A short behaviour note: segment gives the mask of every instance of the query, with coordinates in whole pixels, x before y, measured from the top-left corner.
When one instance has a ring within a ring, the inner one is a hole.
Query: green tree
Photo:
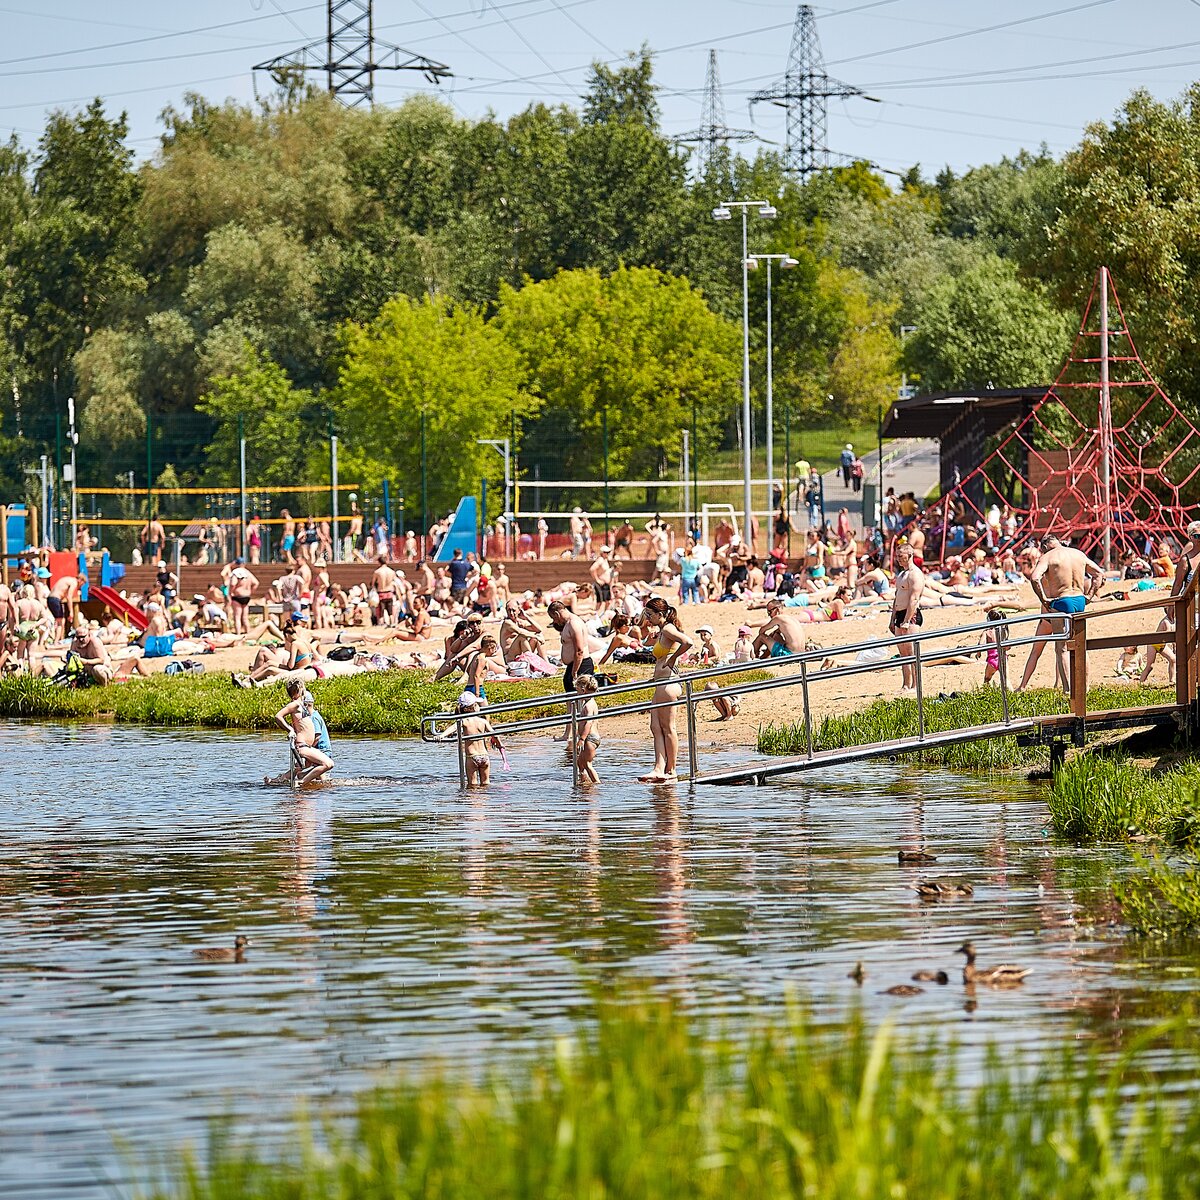
[[[1065,158],[1060,213],[1050,234],[1050,251],[1043,268],[1063,305],[1077,306],[1088,293],[1099,266],[1108,266],[1118,287],[1128,325],[1152,369],[1168,391],[1200,408],[1200,304],[1194,282],[1200,270],[1200,85],[1193,85],[1178,102],[1161,102],[1142,90],[1134,93],[1110,125],[1090,125],[1080,146]]]
[[[91,330],[143,288],[132,261],[136,230],[137,180],[131,169],[131,152],[125,144],[127,125],[124,115],[110,120],[97,99],[79,114],[52,113],[34,161],[32,203],[10,184],[5,191],[19,195],[13,213],[26,215],[9,230],[4,263],[7,285],[0,300],[0,317],[14,370],[30,408],[52,415],[56,396],[61,404],[74,388],[72,358]]]
[[[386,304],[370,325],[347,325],[343,331],[343,352],[337,385],[330,396],[343,437],[345,471],[367,479],[389,478],[413,498],[421,495],[421,456],[423,420],[431,511],[425,517],[451,509],[463,494],[475,494],[480,477],[493,474],[493,453],[475,439],[508,436],[512,416],[523,417],[534,412],[537,403],[524,389],[524,372],[519,358],[496,326],[487,324],[477,308],[398,296]]]
[[[207,449],[209,482],[230,484],[236,482],[239,459],[239,420],[246,442],[247,470],[252,482],[267,485],[291,485],[300,481],[319,477],[324,450],[313,443],[310,433],[317,405],[312,393],[295,387],[285,371],[249,343],[243,343],[242,361],[229,375],[215,379],[210,390],[201,398],[197,408],[217,421],[216,431]]]
[[[905,346],[908,368],[919,376],[922,391],[933,391],[964,387],[976,388],[1034,386],[1050,383],[1069,347],[1070,319],[1053,305],[1040,285],[1022,282],[1013,263],[991,255],[958,277],[948,277],[936,284],[922,301],[917,317],[917,330]]]
[[[737,395],[738,339],[736,327],[709,309],[702,296],[683,279],[648,268],[621,268],[608,277],[595,270],[563,271],[550,280],[502,290],[496,323],[527,366],[531,389],[545,402],[538,422],[526,431],[522,454],[525,464],[539,463],[545,476],[559,470],[571,477],[600,477],[602,465],[602,423],[607,409],[611,473],[658,477],[680,450],[680,430],[691,425],[693,403],[697,413],[697,447],[712,448]]]

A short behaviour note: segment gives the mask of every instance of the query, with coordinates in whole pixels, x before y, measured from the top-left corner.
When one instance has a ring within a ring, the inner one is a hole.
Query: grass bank
[[[17,675],[0,680],[0,717],[39,719],[110,721],[136,724],[186,726],[252,730],[276,728],[272,715],[286,702],[282,685],[259,689],[240,689],[225,675],[157,676],[102,688],[74,689],[56,687],[45,681]],[[389,671],[316,681],[309,685],[319,709],[333,734],[417,736],[422,717],[450,709],[461,690],[461,680],[433,683],[420,671]],[[553,679],[487,684],[487,695],[493,704],[561,693],[561,679]],[[609,698],[603,690],[598,694],[601,708],[650,700],[651,686]],[[750,670],[726,677],[725,686],[768,678],[768,671]],[[563,706],[546,704],[515,715],[519,719],[563,713]],[[618,670],[619,683],[635,682],[638,677],[629,667]]]
[[[814,733],[815,749],[819,750],[916,736],[918,729],[916,701],[908,698],[876,701],[856,714],[824,718]],[[1044,749],[1019,747],[1015,737],[1001,737],[978,742],[931,748],[909,755],[912,759],[957,769],[998,770],[1044,763]],[[940,732],[1000,721],[1003,713],[999,689],[979,689],[942,699],[928,698],[924,706],[927,732]],[[1089,690],[1089,706],[1096,708],[1121,707],[1162,703],[1174,697],[1173,689],[1104,686]],[[758,750],[767,755],[807,754],[807,734],[802,721],[766,724],[759,730]],[[1010,696],[1010,712],[1015,716],[1044,716],[1068,711],[1067,697],[1055,689],[1041,689]]]
[[[1053,778],[1047,798],[1055,830],[1060,836],[1078,842],[1155,838],[1182,848],[1196,845],[1200,827],[1200,765],[1189,761],[1157,771],[1129,758],[1081,755],[1065,765]]]
[[[26,677],[11,677],[0,681],[0,716],[51,719],[104,720],[152,725],[178,725],[252,730],[274,728],[273,714],[286,702],[282,685],[248,690],[236,687],[227,676],[155,676],[102,688],[70,689]],[[422,717],[451,707],[462,686],[451,681],[432,683],[418,671],[389,671],[314,682],[309,686],[332,734],[418,735]],[[559,679],[488,685],[489,696],[496,702],[552,694],[561,689]]]
[[[1189,761],[1154,771],[1131,759],[1080,756],[1065,766],[1053,779],[1047,799],[1056,833],[1077,842],[1132,840],[1157,844],[1157,853],[1135,856],[1135,872],[1113,887],[1125,921],[1137,933],[1153,936],[1190,934],[1200,930],[1200,764]]]
[[[727,1200],[731,1196],[859,1200],[863,1197],[919,1197],[923,1200],[970,1200],[1001,1196],[1099,1200],[1194,1195],[1200,1172],[1200,1107],[1162,1093],[1131,1054],[1107,1070],[1093,1054],[1066,1051],[1036,1072],[994,1053],[982,1082],[966,1087],[955,1077],[953,1049],[893,1040],[887,1027],[872,1035],[857,1020],[835,1036],[813,1034],[798,1013],[758,1027],[736,1045],[709,1031],[695,1029],[674,1006],[604,1009],[553,1047],[506,1064],[481,1083],[438,1077],[403,1079],[361,1094],[349,1125],[296,1126],[291,1154],[273,1160],[225,1136],[214,1137],[206,1161],[178,1161],[155,1200],[361,1200],[384,1197],[400,1200],[567,1200],[574,1197]]]

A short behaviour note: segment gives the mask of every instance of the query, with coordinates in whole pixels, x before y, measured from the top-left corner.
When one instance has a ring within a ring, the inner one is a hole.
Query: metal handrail
[[[916,634],[864,641],[828,649],[805,650],[796,654],[707,667],[667,681],[642,680],[605,688],[605,697],[644,691],[665,682],[679,682],[685,694],[677,700],[641,701],[602,708],[590,719],[599,720],[686,706],[690,778],[698,774],[695,732],[695,704],[721,698],[800,685],[809,759],[813,754],[812,716],[809,693],[809,664],[836,655],[841,656],[910,643],[914,652],[885,660],[835,666],[818,673],[822,681],[909,665],[916,667],[919,742],[926,735],[922,667],[956,654],[984,652],[978,642],[923,655],[920,650],[924,643],[983,632],[996,632],[1001,649],[1071,640],[1071,616],[1067,614],[1037,613]],[[492,725],[497,735],[570,727],[574,733],[578,718],[578,692],[565,692],[491,704],[485,710],[489,718],[536,708],[565,706],[567,712]],[[465,760],[462,742],[462,722],[477,713],[450,712],[425,715],[421,720],[422,741],[459,741],[460,778],[465,781]],[[740,682],[712,691],[697,690],[695,685],[759,669],[779,669],[782,673],[771,678]],[[1008,626],[1044,622],[1062,626],[1061,631],[1015,639],[1006,638]],[[1003,725],[1011,724],[1006,670],[1001,671]],[[573,778],[578,774],[572,760]]]

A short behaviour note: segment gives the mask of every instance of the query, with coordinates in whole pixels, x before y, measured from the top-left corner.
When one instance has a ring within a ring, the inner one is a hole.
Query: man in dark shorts
[[[612,600],[612,584],[614,577],[614,569],[612,563],[613,547],[602,546],[589,569],[594,588],[597,617],[601,617],[607,610]]]
[[[914,635],[924,622],[919,604],[925,583],[923,572],[914,562],[914,553],[911,545],[903,544],[896,549],[895,556],[897,571],[895,582],[895,594],[888,628],[893,636],[898,638]],[[916,668],[914,663],[902,662],[902,692],[916,689]],[[898,643],[897,650],[902,659],[913,655],[913,643],[906,641]]]
[[[227,582],[233,620],[234,632],[244,634],[248,632],[247,610],[258,581],[254,575],[245,567],[243,558],[238,557],[230,571]]]
[[[450,562],[448,568],[451,584],[451,596],[458,603],[464,603],[472,570],[472,565],[464,559],[461,550],[456,549]]]
[[[561,638],[560,661],[564,668],[563,691],[574,691],[574,679],[581,674],[595,674],[593,659],[587,654],[588,646],[587,628],[581,618],[559,601],[555,601],[547,608],[548,616]]]
[[[632,542],[634,531],[632,524],[626,519],[615,532],[615,550],[614,557],[618,556],[621,551],[625,552],[627,559],[632,559]]]

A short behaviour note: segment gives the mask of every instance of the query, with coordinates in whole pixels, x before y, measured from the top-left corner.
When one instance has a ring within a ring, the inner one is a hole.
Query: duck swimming
[[[910,984],[899,984],[883,990],[880,994],[886,994],[900,996],[912,996],[924,993],[924,988]]]
[[[941,985],[949,984],[949,976],[947,972],[943,970],[937,970],[923,969],[914,973],[911,978],[915,981],[924,982],[935,982]]]
[[[968,898],[973,896],[974,889],[970,883],[965,881],[955,882],[932,879],[920,879],[911,886],[922,899],[941,899]]]
[[[937,856],[924,851],[900,850],[898,853],[898,864],[903,865],[926,864],[937,861]]]
[[[244,958],[245,947],[250,944],[250,939],[244,935],[236,935],[233,948],[223,947],[212,947],[200,948],[193,950],[193,956],[208,961],[231,961],[242,962]]]
[[[1003,964],[988,968],[979,968],[975,966],[976,953],[973,943],[966,942],[955,952],[965,955],[966,961],[963,971],[963,980],[965,984],[980,983],[993,987],[1010,987],[1019,986],[1030,973],[1030,969],[1008,964]]]

